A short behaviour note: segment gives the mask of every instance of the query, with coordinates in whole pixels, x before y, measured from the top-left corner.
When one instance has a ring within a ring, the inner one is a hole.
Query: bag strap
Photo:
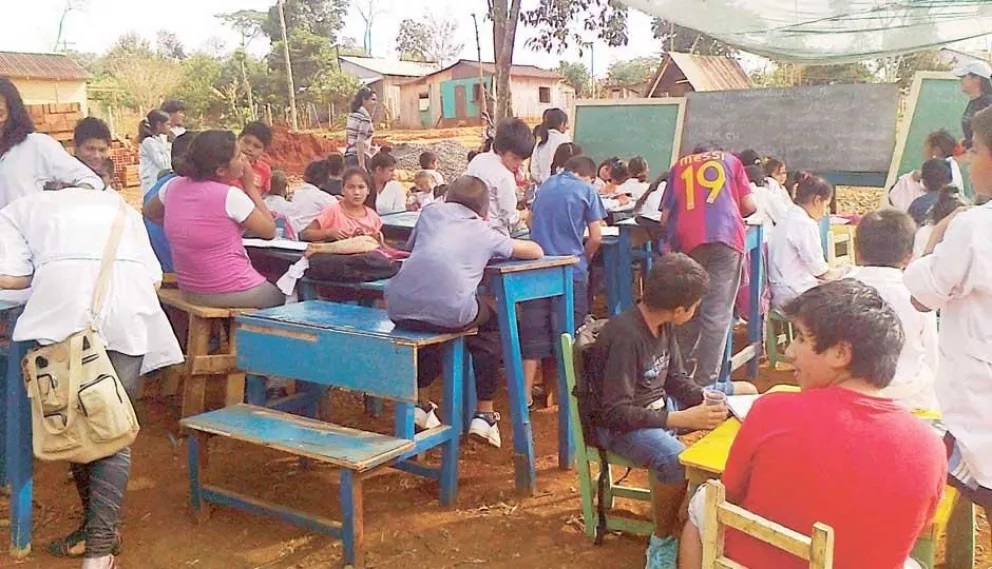
[[[125,223],[128,204],[121,198],[117,215],[104,249],[100,267],[94,290],[90,311],[90,322],[91,328],[96,329],[96,320],[103,307],[106,296],[110,274],[122,236]]]

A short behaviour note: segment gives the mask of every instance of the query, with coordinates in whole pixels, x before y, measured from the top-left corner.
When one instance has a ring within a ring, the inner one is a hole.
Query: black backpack
[[[368,282],[391,278],[399,271],[400,263],[387,257],[377,250],[372,252],[346,255],[318,253],[310,257],[309,262],[310,266],[307,272],[307,276],[315,280],[343,282]]]

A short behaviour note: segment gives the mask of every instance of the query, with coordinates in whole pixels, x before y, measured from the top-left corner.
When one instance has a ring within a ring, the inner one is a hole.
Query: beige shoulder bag
[[[26,391],[31,402],[34,455],[40,460],[86,463],[110,456],[133,443],[139,430],[138,422],[131,402],[111,363],[97,328],[96,320],[102,309],[107,292],[109,279],[126,220],[127,204],[122,201],[103,254],[90,309],[90,326],[60,342],[29,351],[22,362]]]

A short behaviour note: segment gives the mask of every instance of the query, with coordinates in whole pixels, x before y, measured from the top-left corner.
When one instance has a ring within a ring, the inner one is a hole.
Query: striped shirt
[[[374,132],[373,122],[370,113],[362,106],[358,111],[350,113],[347,118],[346,125],[346,139],[347,145],[345,153],[346,156],[357,156],[356,145],[361,139],[366,142],[366,154],[370,155],[368,151],[371,149],[371,143]]]

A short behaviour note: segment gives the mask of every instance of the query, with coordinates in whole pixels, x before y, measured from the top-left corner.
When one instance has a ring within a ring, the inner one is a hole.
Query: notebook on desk
[[[728,409],[734,417],[743,422],[754,403],[760,396],[760,394],[756,394],[752,395],[733,395],[727,397],[727,401]]]

